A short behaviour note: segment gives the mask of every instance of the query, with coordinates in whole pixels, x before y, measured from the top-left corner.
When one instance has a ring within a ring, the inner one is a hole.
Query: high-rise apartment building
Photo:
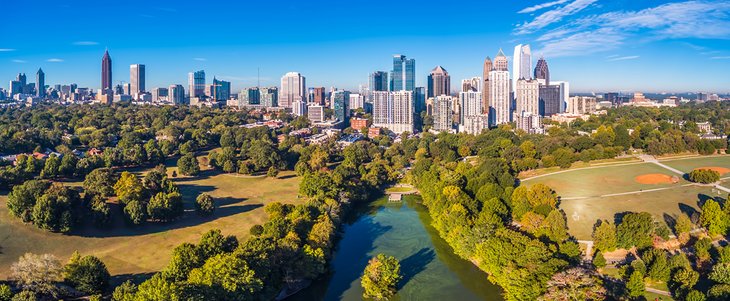
[[[428,87],[427,88],[427,97],[434,97],[442,95],[450,95],[451,86],[451,82],[450,77],[447,71],[441,66],[436,66],[429,74],[427,80]]]
[[[555,81],[551,82],[552,85],[556,85],[560,87],[560,112],[566,112],[567,107],[567,103],[570,97],[570,87],[569,82],[565,81]]]
[[[130,75],[131,95],[139,94],[146,91],[145,88],[145,65],[141,64],[134,64],[130,66]]]
[[[290,108],[294,101],[306,101],[306,92],[307,94],[306,86],[305,77],[297,72],[289,72],[284,75],[281,79],[281,90],[279,94],[279,98],[278,105],[281,107]]]
[[[520,44],[515,47],[514,51],[513,62],[512,92],[516,95],[517,81],[521,79],[525,79],[528,80],[532,78],[532,71],[531,62],[532,64],[530,45],[524,45]]]
[[[175,85],[170,85],[168,88],[168,101],[169,101],[176,105],[180,105],[185,103],[185,93],[184,88],[181,84],[177,84]]]
[[[415,87],[415,59],[408,59],[403,55],[395,55],[393,58],[393,69],[390,76],[390,91],[414,91]]]
[[[307,102],[303,100],[297,100],[293,102],[291,106],[292,110],[292,114],[295,116],[307,116]]]
[[[9,88],[9,97],[13,98],[12,97],[16,94],[18,94],[22,93],[23,89],[21,82],[17,80],[12,80],[14,81],[10,81]]]
[[[540,113],[539,91],[540,91],[539,87],[540,85],[537,80],[527,79],[519,79],[517,82],[515,98],[515,102],[516,106],[515,110],[515,114],[520,114],[524,112],[528,112],[534,115],[539,115]]]
[[[194,72],[190,72],[188,76],[188,87],[189,97],[192,98],[201,97],[205,96],[205,72],[202,70]]]
[[[446,95],[442,95],[434,97],[433,112],[433,118],[434,122],[433,129],[440,132],[446,131],[447,132],[453,130],[453,114],[452,110],[453,104],[453,97]]]
[[[373,126],[377,128],[387,128],[397,134],[414,131],[414,92],[410,91],[395,91],[391,92],[385,91],[372,91],[373,107]]]
[[[482,92],[472,91],[468,91],[459,93],[459,124],[465,124],[465,118],[469,116],[480,116],[484,115],[482,105]]]
[[[323,122],[325,118],[324,108],[322,105],[314,104],[315,105],[310,105],[307,109],[307,115],[308,119],[312,122]]]
[[[596,110],[597,101],[595,97],[576,96],[568,98],[567,113],[580,115],[583,114],[589,114],[595,112]]]
[[[490,122],[490,126],[493,126],[510,122],[510,115],[512,110],[511,106],[510,91],[510,80],[509,71],[500,71],[495,69],[489,73],[490,95],[489,113],[488,111]],[[499,56],[494,60],[496,61]]]
[[[550,85],[550,77],[549,70],[547,62],[544,58],[545,57],[541,57],[537,62],[534,71],[534,78],[538,80],[542,86],[543,85]]]
[[[375,71],[369,75],[369,91],[388,91],[389,87],[388,86],[388,73],[383,71]]]
[[[42,98],[44,98],[46,93],[45,86],[45,75],[43,71],[39,68],[36,75],[36,96]]]
[[[107,49],[102,59],[102,67],[101,80],[102,86],[101,88],[102,94],[107,93],[112,89],[112,61]]]

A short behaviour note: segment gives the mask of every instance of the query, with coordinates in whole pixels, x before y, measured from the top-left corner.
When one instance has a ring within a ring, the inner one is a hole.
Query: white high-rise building
[[[520,79],[532,79],[532,67],[531,50],[529,45],[524,45],[520,44],[515,47],[514,51],[513,62],[513,66],[512,73],[513,71],[512,86],[512,92],[516,94],[517,81]]]
[[[302,100],[297,100],[293,102],[291,106],[292,110],[292,114],[295,116],[307,116],[307,105],[306,101]]]
[[[284,75],[281,79],[281,88],[278,95],[278,107],[290,108],[295,101],[299,101],[306,102],[307,97],[307,92],[305,80],[304,76],[297,72],[289,72]]]
[[[531,134],[540,134],[544,133],[542,122],[542,118],[540,115],[534,114],[527,112],[521,112],[523,113],[516,114],[515,117],[516,128],[523,130]]]
[[[490,105],[489,112],[490,126],[502,124],[510,122],[510,115],[512,110],[511,106],[510,91],[510,78],[509,71],[500,71],[494,70],[489,73],[489,79]]]
[[[145,88],[145,65],[139,64],[134,64],[130,66],[130,95],[136,95],[146,91]]]
[[[360,108],[364,108],[365,98],[364,94],[350,94],[349,97],[349,104],[348,109],[351,110],[355,110]]]
[[[476,135],[481,133],[485,129],[489,128],[489,121],[487,115],[477,115],[473,116],[466,116],[464,119],[464,123],[460,125],[460,132],[464,132],[470,134]]]
[[[372,91],[371,94],[373,101],[373,126],[380,128],[387,128],[391,131],[397,134],[414,131],[414,108],[415,104],[413,91],[402,91],[393,92],[383,91]]]
[[[433,112],[433,116],[434,122],[433,129],[440,132],[444,131],[447,132],[452,130],[453,126],[453,115],[452,111],[453,103],[453,97],[451,96],[442,95],[434,97]]]
[[[570,87],[569,82],[565,81],[551,81],[550,84],[552,85],[556,85],[560,86],[560,112],[566,112],[567,106],[570,96]]]
[[[459,99],[460,103],[459,108],[459,124],[465,124],[465,118],[469,116],[477,116],[482,115],[483,110],[482,103],[482,92],[468,91],[470,92],[461,92],[459,95]],[[481,82],[481,80],[478,81]]]
[[[312,122],[323,122],[325,119],[324,107],[323,106],[318,104],[313,104],[315,105],[310,105],[307,109],[307,115],[308,119]]]
[[[535,115],[540,115],[539,100],[539,89],[540,85],[537,80],[531,80],[521,79],[517,81],[516,93],[515,96],[516,101],[515,116],[520,114],[524,112],[528,112]]]
[[[481,77],[473,77],[469,79],[463,79],[462,81],[461,88],[461,92],[467,92],[471,91],[478,92],[482,92],[483,90],[483,82]]]

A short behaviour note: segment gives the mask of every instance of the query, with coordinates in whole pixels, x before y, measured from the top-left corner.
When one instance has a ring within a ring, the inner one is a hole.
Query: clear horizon
[[[529,1],[522,3],[488,3],[465,1],[449,6],[425,5],[415,1],[400,1],[398,6],[412,8],[412,14],[404,15],[398,9],[386,10],[390,2],[382,0],[355,2],[312,1],[305,3],[286,1],[276,7],[262,3],[223,3],[217,6],[201,6],[189,1],[161,1],[150,3],[136,0],[110,3],[83,0],[63,3],[55,1],[13,2],[6,4],[8,13],[5,23],[19,25],[0,28],[0,86],[4,88],[19,73],[26,73],[29,82],[35,82],[35,73],[40,67],[46,72],[46,85],[77,83],[80,87],[99,88],[101,63],[104,49],[108,48],[113,61],[114,84],[129,81],[129,64],[145,64],[148,90],[173,84],[187,85],[187,72],[206,70],[206,81],[211,83],[213,76],[231,82],[233,92],[257,84],[257,68],[261,69],[261,86],[278,86],[280,77],[292,70],[306,76],[308,86],[336,87],[356,91],[359,84],[366,84],[371,71],[390,71],[393,54],[403,54],[416,60],[416,84],[424,87],[428,72],[439,64],[450,73],[453,87],[459,87],[460,80],[481,75],[484,57],[494,56],[501,47],[508,56],[516,44],[531,44],[534,64],[542,54],[548,60],[552,79],[568,81],[575,93],[606,92],[682,93],[691,92],[730,93],[730,4],[726,1],[669,1],[655,2],[579,0]]]

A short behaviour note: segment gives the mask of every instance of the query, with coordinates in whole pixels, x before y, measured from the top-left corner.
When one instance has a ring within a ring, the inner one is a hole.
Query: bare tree
[[[62,266],[59,260],[53,254],[46,254],[38,255],[30,253],[26,253],[15,263],[11,267],[11,279],[17,282],[19,286],[24,289],[33,291],[40,294],[50,295],[56,298],[57,288],[53,282],[60,281],[62,272]]]

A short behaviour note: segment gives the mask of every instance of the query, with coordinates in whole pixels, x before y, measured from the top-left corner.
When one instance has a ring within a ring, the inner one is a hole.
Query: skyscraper
[[[134,64],[130,66],[130,82],[131,88],[130,92],[132,96],[133,95],[139,94],[146,91],[145,88],[145,65],[141,64]]]
[[[203,69],[199,71],[189,73],[189,98],[202,97],[205,95],[205,73]]]
[[[493,68],[489,75],[489,110],[488,114],[491,127],[492,126],[510,122],[511,105],[510,92],[510,78],[508,68],[508,61],[502,50],[500,49],[493,62]]]
[[[397,134],[414,131],[414,92],[410,91],[397,91],[393,92],[383,91],[372,91],[373,107],[373,126],[379,128],[387,128],[391,131]]]
[[[211,95],[216,101],[225,101],[229,99],[230,97],[231,90],[230,86],[230,82],[221,80],[218,80],[214,77],[212,86],[213,88]]]
[[[520,79],[531,79],[532,77],[531,70],[532,72],[531,61],[532,63],[530,45],[525,45],[519,44],[514,48],[513,65],[512,88],[512,92],[515,93],[516,92],[517,82]]]
[[[259,92],[260,98],[260,104],[265,107],[278,107],[278,88],[276,87],[271,87],[267,88],[260,88],[260,94]]]
[[[315,103],[320,105],[324,105],[325,104],[326,94],[326,89],[323,87],[312,87],[314,88],[309,88],[309,102],[311,103]]]
[[[561,109],[562,108],[561,103],[560,85],[540,85],[539,97],[540,99],[540,115],[547,117],[562,112]]]
[[[102,59],[102,66],[101,81],[102,85],[101,89],[103,94],[107,92],[112,89],[112,61],[109,54],[107,49]]]
[[[550,78],[548,65],[546,60],[542,57],[539,57],[541,58],[537,61],[536,66],[534,70],[534,76],[538,81],[542,85],[549,85],[550,83]]]
[[[383,71],[375,71],[369,75],[369,91],[388,91],[388,73]]]
[[[482,86],[483,82],[481,77],[473,77],[469,79],[463,79],[462,81],[461,88],[460,92],[481,92],[482,90]]]
[[[560,86],[560,112],[566,112],[568,101],[570,97],[570,87],[569,82],[565,81],[555,81],[551,83],[554,85]]]
[[[342,127],[344,128],[348,127],[349,119],[349,110],[348,106],[350,98],[350,92],[342,90],[332,92],[332,97],[333,107],[334,113],[334,117],[340,121],[342,121],[344,126]]]
[[[170,85],[168,89],[168,101],[169,101],[176,105],[183,104],[185,101],[185,93],[184,88],[182,85],[176,84],[178,85]]]
[[[483,114],[482,101],[482,92],[476,91],[466,91],[460,93],[459,96],[460,105],[459,106],[459,123],[464,125],[466,117],[473,116],[479,116]]]
[[[451,88],[450,84],[451,82],[450,77],[447,71],[441,66],[436,66],[429,74],[427,80],[427,93],[428,93],[427,97],[434,97],[442,95],[450,95]]]
[[[279,94],[279,99],[278,103],[280,107],[290,108],[294,101],[306,101],[306,81],[304,76],[297,72],[289,72],[284,75],[281,79],[281,91]]]
[[[490,97],[491,96],[489,91],[490,87],[489,80],[489,72],[491,72],[493,68],[492,59],[488,56],[485,60],[483,65],[483,69],[482,100],[482,109],[485,111],[482,113],[487,113],[489,109]]]
[[[25,74],[26,73],[19,73],[16,78],[17,81],[20,82],[21,86],[23,86],[23,87],[27,85],[27,78]]]
[[[45,98],[45,75],[43,71],[39,68],[36,75],[36,95],[41,98]]]
[[[415,59],[408,59],[403,55],[395,55],[393,59],[393,70],[391,71],[390,86],[390,91],[414,91],[415,87]]]

